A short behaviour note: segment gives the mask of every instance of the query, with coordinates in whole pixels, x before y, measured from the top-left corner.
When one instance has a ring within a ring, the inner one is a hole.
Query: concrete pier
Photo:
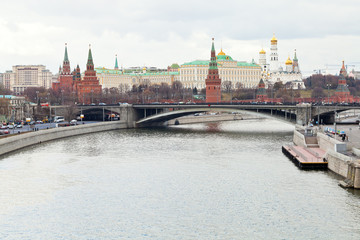
[[[309,128],[298,126],[294,131],[293,142],[296,146],[284,146],[283,151],[291,160],[297,162],[298,167],[304,166],[304,163],[309,162],[309,159],[315,159],[316,156],[320,157],[327,162],[327,168],[333,172],[344,178],[339,184],[344,187],[351,187],[360,189],[360,157],[354,154],[359,152],[358,149],[354,148],[350,152],[346,142],[342,142],[319,131],[319,128]],[[311,153],[312,157],[307,154]]]

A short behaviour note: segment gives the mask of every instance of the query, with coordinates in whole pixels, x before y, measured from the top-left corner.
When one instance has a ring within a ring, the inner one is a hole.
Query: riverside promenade
[[[327,163],[327,168],[344,179],[339,183],[341,186],[360,189],[360,149],[358,148],[357,139],[354,135],[350,135],[348,143],[341,141],[339,136],[335,136],[325,132],[323,132],[324,128],[312,127],[305,127],[297,125],[294,131],[293,140],[294,145],[289,145],[283,146],[283,151],[295,164],[301,168],[315,164],[319,165]],[[357,135],[354,128],[353,134]],[[352,142],[352,136],[355,142]],[[318,168],[309,168],[312,169],[320,169]],[[320,163],[322,159],[324,163]]]

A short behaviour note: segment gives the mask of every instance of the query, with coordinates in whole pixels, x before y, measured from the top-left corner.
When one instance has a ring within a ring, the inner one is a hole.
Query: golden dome
[[[263,48],[259,53],[260,54],[266,54],[266,53]]]
[[[275,34],[273,34],[273,36],[271,40],[271,43],[277,43],[277,37],[276,39]]]
[[[292,65],[292,62],[289,56],[285,63],[287,65]]]
[[[218,56],[220,55],[224,55],[226,54],[222,51],[222,47],[221,50],[218,54]]]

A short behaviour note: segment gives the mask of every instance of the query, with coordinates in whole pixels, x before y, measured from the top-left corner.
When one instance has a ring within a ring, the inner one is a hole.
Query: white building
[[[12,71],[7,71],[2,74],[3,79],[3,83],[6,88],[12,90],[15,94],[19,94],[23,92],[26,88],[31,87],[39,87],[50,88],[52,81],[52,73],[43,65],[17,65],[12,67]]]
[[[295,89],[300,88],[304,90],[305,86],[302,80],[302,75],[300,70],[296,53],[296,49],[295,51],[293,60],[291,60],[289,56],[285,63],[285,70],[280,64],[278,60],[278,55],[277,51],[278,49],[277,45],[278,41],[274,35],[271,40],[270,55],[270,64],[267,63],[266,58],[266,52],[262,49],[259,53],[259,64],[262,69],[262,75],[265,80],[267,84],[273,84],[277,82],[281,82],[285,85],[290,86]]]

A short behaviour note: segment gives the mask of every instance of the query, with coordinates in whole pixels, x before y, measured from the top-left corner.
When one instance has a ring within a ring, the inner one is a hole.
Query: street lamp
[[[326,85],[328,89],[328,106],[329,104],[329,89],[331,86],[331,84],[328,84]]]

